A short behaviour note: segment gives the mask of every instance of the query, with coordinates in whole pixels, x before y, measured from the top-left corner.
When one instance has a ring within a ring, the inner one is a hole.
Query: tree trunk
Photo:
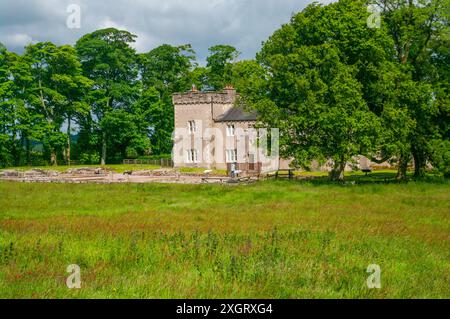
[[[417,178],[422,178],[425,176],[426,170],[426,162],[424,158],[425,158],[423,154],[420,150],[413,150],[412,155],[413,153],[414,162],[414,166],[415,170],[414,177]]]
[[[55,150],[53,149],[52,148],[50,156],[51,166],[55,166],[59,165],[57,163],[57,155]]]
[[[31,160],[31,149],[30,140],[27,136],[25,139],[26,155],[26,157],[27,165],[30,166],[32,165]]]
[[[101,159],[101,163],[99,163],[103,166],[106,165],[107,148],[106,133],[102,127],[102,144]],[[108,112],[109,111],[110,103],[112,104],[111,98],[107,98],[106,101],[106,112]]]
[[[343,181],[344,179],[344,175],[346,164],[345,160],[341,159],[340,161],[335,163],[334,166],[333,170],[331,171],[329,175],[331,180],[336,181]]]
[[[12,148],[12,153],[14,161],[14,166],[20,166],[20,157],[21,153],[19,149],[16,144],[15,139],[17,132],[15,128],[13,128],[12,135],[11,134],[12,140],[12,144],[11,142]]]
[[[67,137],[67,144],[66,157],[66,161],[69,166],[71,165],[71,128],[71,120],[70,116],[68,116],[68,120]]]
[[[106,154],[107,150],[106,139],[106,134],[104,131],[102,134],[102,148],[101,161],[101,165],[106,165]]]
[[[407,178],[407,171],[409,159],[409,155],[403,154],[402,154],[399,159],[398,170],[396,178],[398,180],[406,180]]]

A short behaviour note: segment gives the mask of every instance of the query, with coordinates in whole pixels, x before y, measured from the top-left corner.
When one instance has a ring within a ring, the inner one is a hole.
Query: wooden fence
[[[276,179],[283,178],[290,179],[290,180],[295,178],[295,173],[294,175],[295,170],[293,169],[283,169],[267,174],[266,177],[268,179],[274,178]]]

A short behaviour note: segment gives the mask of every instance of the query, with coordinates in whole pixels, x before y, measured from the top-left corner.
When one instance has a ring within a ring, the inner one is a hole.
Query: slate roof
[[[255,111],[248,112],[243,109],[242,107],[236,106],[235,106],[222,115],[215,119],[216,122],[222,122],[243,121],[256,121],[257,119],[257,112]]]

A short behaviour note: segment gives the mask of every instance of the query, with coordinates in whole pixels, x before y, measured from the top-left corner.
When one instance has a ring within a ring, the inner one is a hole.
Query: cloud
[[[18,33],[19,34],[12,34],[6,35],[2,37],[3,41],[1,42],[6,43],[10,46],[15,47],[24,47],[34,42],[31,36],[30,36],[26,34],[22,34]]]
[[[114,27],[127,30],[137,35],[138,39],[134,46],[140,52],[146,52],[164,43],[179,45],[188,43],[192,44],[202,63],[208,54],[208,48],[217,44],[229,44],[238,48],[242,53],[242,58],[253,58],[261,47],[261,43],[283,24],[288,22],[292,14],[301,10],[314,0],[145,0],[9,0],[1,0],[0,5],[0,42],[4,43],[10,50],[21,52],[27,43],[42,41],[51,41],[58,45],[73,44],[83,35],[104,27]],[[68,15],[67,8],[71,4],[78,4],[81,8],[81,29],[68,29],[66,23]]]

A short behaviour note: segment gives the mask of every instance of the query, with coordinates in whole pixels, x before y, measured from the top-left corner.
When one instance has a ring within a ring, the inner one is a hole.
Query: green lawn
[[[330,185],[307,182],[268,181],[245,186],[139,184],[98,185],[94,184],[38,184],[0,182],[0,298],[306,298],[450,298],[450,188],[448,182],[434,183],[412,182],[405,184]],[[68,264],[78,264],[81,268],[82,289],[70,291],[65,284]],[[371,263],[381,266],[381,289],[368,289],[366,269]]]

